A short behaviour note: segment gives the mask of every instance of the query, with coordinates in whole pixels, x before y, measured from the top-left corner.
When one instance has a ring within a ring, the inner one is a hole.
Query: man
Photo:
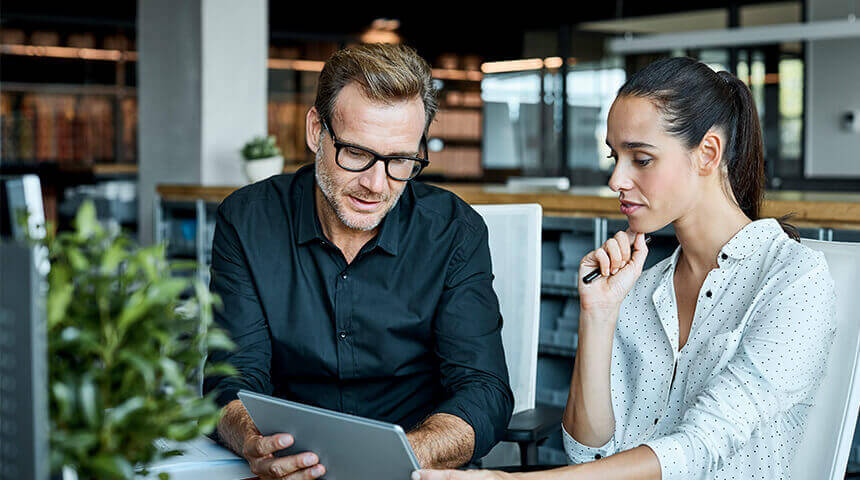
[[[222,297],[224,307],[215,318],[238,345],[233,353],[213,353],[211,362],[227,361],[238,369],[239,377],[207,379],[204,391],[215,390],[224,414],[216,430],[221,440],[248,460],[253,472],[264,478],[319,478],[326,470],[313,452],[280,458],[271,454],[294,443],[289,432],[262,438],[235,393],[242,388],[402,425],[421,465],[426,468],[454,467],[484,456],[503,434],[511,415],[513,403],[500,335],[501,321],[497,299],[493,291],[487,228],[478,214],[450,192],[410,181],[427,163],[426,132],[437,108],[428,65],[408,46],[362,45],[335,52],[321,73],[317,97],[306,118],[307,145],[315,154],[315,165],[303,168],[294,175],[279,175],[234,192],[219,206],[212,258],[212,290]]]

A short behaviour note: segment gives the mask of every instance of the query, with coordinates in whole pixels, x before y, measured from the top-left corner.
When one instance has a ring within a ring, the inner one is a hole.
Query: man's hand
[[[263,437],[256,427],[240,400],[234,400],[222,409],[222,415],[217,427],[219,437],[232,450],[246,459],[252,472],[260,477],[260,480],[280,479],[297,480],[309,480],[318,478],[325,474],[325,467],[319,464],[318,456],[310,452],[284,457],[275,457],[274,453],[293,445],[295,439],[289,434],[279,434]]]
[[[248,461],[251,471],[260,477],[260,480],[277,479],[300,480],[309,480],[321,477],[325,472],[324,466],[319,464],[319,458],[314,454],[309,452],[283,457],[275,457],[274,453],[290,446],[295,442],[290,434],[278,434],[270,436],[255,435],[247,439],[242,450],[242,456]]]

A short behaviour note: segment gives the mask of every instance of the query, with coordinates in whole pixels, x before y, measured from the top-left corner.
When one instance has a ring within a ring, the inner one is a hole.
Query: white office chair
[[[521,414],[512,421],[511,427],[516,428],[516,420],[529,427],[513,432],[509,429],[507,439],[520,443],[521,449],[519,454],[515,444],[502,442],[481,460],[484,467],[517,465],[525,461],[528,453],[530,463],[536,463],[536,442],[541,438],[531,438],[541,435],[541,426],[534,423],[535,410],[540,294],[541,262],[541,236],[542,210],[539,204],[514,204],[509,205],[481,205],[473,207],[483,218],[488,227],[490,252],[494,276],[493,287],[498,297],[504,323],[502,335],[510,381],[515,400],[514,415]]]
[[[813,479],[820,480],[840,480],[844,478],[860,405],[860,313],[860,296],[857,289],[860,284],[860,243],[830,242],[803,239],[802,244],[824,253],[831,275],[835,282],[837,307],[837,332],[830,354],[828,368],[816,397],[816,404],[810,412],[805,432],[792,463],[792,478],[799,480]]]

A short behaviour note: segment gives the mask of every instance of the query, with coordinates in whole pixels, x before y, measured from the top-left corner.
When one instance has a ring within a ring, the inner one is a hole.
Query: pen
[[[601,272],[600,268],[598,267],[586,275],[583,279],[583,283],[588,284],[596,278],[600,276]],[[652,237],[646,235],[645,240],[646,245],[650,243]]]

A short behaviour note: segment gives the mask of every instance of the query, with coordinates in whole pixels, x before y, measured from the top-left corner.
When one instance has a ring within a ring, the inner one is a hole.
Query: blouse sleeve
[[[578,464],[592,461],[609,456],[616,453],[615,440],[614,435],[603,445],[599,447],[591,447],[581,444],[570,435],[562,424],[562,429],[563,441],[569,464]]]

